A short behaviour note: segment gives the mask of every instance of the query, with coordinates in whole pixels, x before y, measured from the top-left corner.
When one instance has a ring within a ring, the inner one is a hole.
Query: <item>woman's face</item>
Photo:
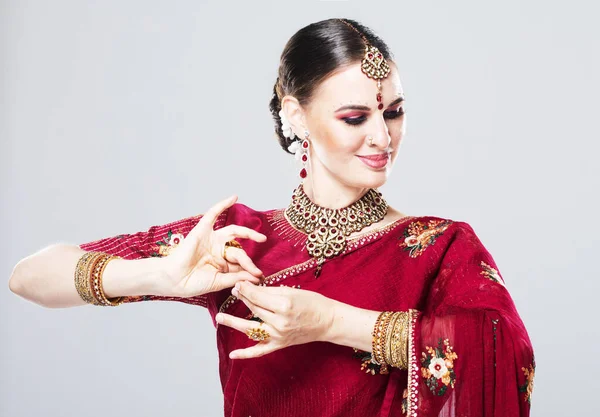
[[[389,62],[391,72],[382,81],[382,110],[378,109],[377,92],[377,81],[367,77],[361,70],[359,62],[336,73],[321,83],[309,105],[304,108],[304,122],[310,133],[309,140],[312,146],[310,150],[311,172],[317,182],[321,176],[328,176],[347,187],[374,188],[381,186],[387,179],[398,153],[399,146],[405,132],[405,119],[403,107],[403,93],[397,69],[393,62]],[[370,162],[363,157],[383,156],[384,160]],[[369,136],[373,138],[371,147],[368,140]]]

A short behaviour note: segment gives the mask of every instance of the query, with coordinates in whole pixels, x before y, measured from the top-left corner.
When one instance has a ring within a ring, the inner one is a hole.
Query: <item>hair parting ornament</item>
[[[376,98],[378,103],[378,108],[379,110],[383,109],[383,106],[381,90],[381,79],[386,78],[390,72],[390,68],[387,62],[378,48],[370,44],[366,37],[351,24],[343,19],[338,19],[357,33],[362,39],[365,45],[365,54],[361,64],[361,70],[368,77],[377,80],[377,93]]]

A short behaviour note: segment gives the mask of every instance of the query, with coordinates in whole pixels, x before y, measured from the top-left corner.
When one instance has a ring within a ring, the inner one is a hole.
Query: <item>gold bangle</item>
[[[393,312],[387,311],[382,314],[382,319],[379,323],[377,331],[377,336],[375,346],[373,353],[373,357],[376,362],[380,364],[385,364],[385,350],[386,335],[390,320],[392,316]]]
[[[392,342],[391,365],[403,369],[407,369],[408,347],[409,314],[407,311],[402,311],[396,325],[392,337]]]
[[[394,312],[390,312],[383,324],[383,332],[384,336],[380,342],[380,358],[382,362],[388,364],[386,360],[387,354],[387,345],[389,332],[390,328],[390,324],[394,316]]]
[[[381,364],[377,360],[377,352],[379,344],[379,340],[382,336],[381,325],[382,321],[389,312],[382,311],[378,316],[375,323],[372,334],[372,360],[376,363]]]
[[[85,252],[79,259],[76,266],[74,277],[74,281],[76,289],[78,293],[84,302],[91,304],[93,305],[94,299],[88,277],[89,277],[88,273],[89,267],[91,262],[98,252]]]
[[[372,350],[370,351],[374,352],[376,350],[378,335],[379,329],[379,325],[383,316],[384,316],[385,312],[380,312],[377,318],[373,328],[372,335]]]
[[[397,330],[397,323],[399,318],[403,312],[399,311],[393,313],[386,336],[386,343],[385,360],[390,366],[395,366],[395,362],[393,359],[393,355],[394,351],[393,346],[394,336]]]
[[[408,325],[407,320],[408,316],[408,312],[402,310],[399,315],[391,336],[391,345],[390,364],[401,369],[407,369],[406,363],[407,353],[407,333]]]
[[[98,257],[97,262],[94,263],[90,279],[91,279],[92,289],[94,297],[98,303],[98,305],[107,306],[117,306],[122,304],[123,297],[119,297],[108,299],[103,290],[102,279],[103,273],[109,261],[116,259],[122,259],[121,257],[103,253]]]
[[[87,285],[89,286],[91,294],[93,299],[91,304],[98,306],[103,306],[102,301],[98,297],[94,287],[95,286],[94,279],[94,271],[96,266],[104,256],[104,253],[100,252],[95,252],[93,256],[88,265],[86,272]]]
[[[402,332],[400,338],[401,365],[403,369],[408,369],[408,339],[410,330],[411,322],[411,317],[410,312],[407,311],[405,314],[402,328]]]

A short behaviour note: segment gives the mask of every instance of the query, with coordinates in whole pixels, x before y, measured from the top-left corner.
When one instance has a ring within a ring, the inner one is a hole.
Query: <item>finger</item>
[[[241,282],[235,286],[240,294],[244,296],[255,305],[259,305],[265,309],[273,312],[274,313],[282,312],[286,309],[286,305],[289,301],[288,297],[281,296],[273,291],[269,291],[269,287],[249,284],[247,283]]]
[[[230,266],[227,261],[220,257],[213,256],[208,259],[207,259],[206,263],[212,266],[220,272],[225,273],[230,272]]]
[[[225,236],[227,242],[235,238],[244,238],[253,240],[259,242],[263,242],[267,240],[267,236],[250,228],[243,226],[232,224],[219,229],[218,233]]]
[[[207,210],[200,220],[188,234],[189,235],[196,236],[203,227],[208,226],[214,229],[214,224],[221,213],[234,204],[237,200],[237,196],[235,194],[225,199],[220,201]]]
[[[249,281],[256,284],[260,283],[260,279],[254,276],[246,271],[242,270],[237,272],[229,272],[225,273],[221,272],[217,272],[217,277],[216,275],[215,282],[214,291],[218,291],[235,286],[237,282],[242,282]]]
[[[262,271],[257,267],[243,249],[238,248],[234,247],[227,248],[226,257],[228,262],[232,263],[236,263],[249,272],[258,277],[262,277],[263,275]]]
[[[251,302],[248,298],[238,292],[237,298],[241,300],[250,310],[255,316],[257,316],[264,322],[271,323],[269,324],[273,325],[277,322],[278,316],[271,311],[268,310]]]
[[[225,313],[218,313],[215,317],[216,322],[244,333],[249,329],[257,327],[260,324],[253,320],[248,320],[235,316]]]
[[[230,352],[229,357],[232,359],[245,359],[263,356],[276,350],[281,349],[281,346],[276,345],[275,343],[270,343],[260,342],[255,345],[244,349],[240,349]]]

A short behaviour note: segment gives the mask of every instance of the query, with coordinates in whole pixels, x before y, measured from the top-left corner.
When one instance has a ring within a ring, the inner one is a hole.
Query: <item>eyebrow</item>
[[[336,113],[343,110],[358,110],[369,111],[370,107],[362,105],[345,105],[335,110],[334,114],[335,113]],[[404,101],[404,96],[400,96],[389,104],[388,107],[392,106],[401,102]]]

